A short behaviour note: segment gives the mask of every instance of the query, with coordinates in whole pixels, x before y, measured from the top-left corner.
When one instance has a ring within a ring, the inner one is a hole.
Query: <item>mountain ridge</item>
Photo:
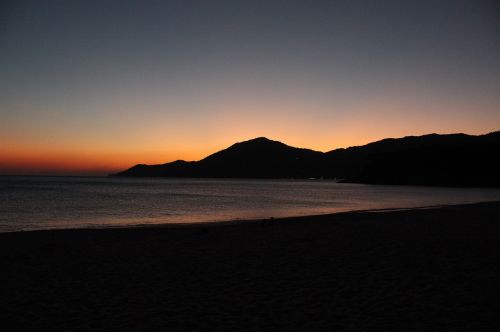
[[[360,183],[462,186],[500,186],[500,177],[495,170],[500,168],[499,156],[495,151],[500,151],[500,130],[482,135],[452,134],[430,134],[418,136],[407,136],[400,138],[388,138],[362,145],[322,152],[304,148],[293,147],[281,142],[261,137],[235,143],[227,148],[216,152],[198,161],[177,160],[169,163],[154,165],[138,164],[113,176],[182,177],[245,178],[321,178],[340,179],[344,182]]]

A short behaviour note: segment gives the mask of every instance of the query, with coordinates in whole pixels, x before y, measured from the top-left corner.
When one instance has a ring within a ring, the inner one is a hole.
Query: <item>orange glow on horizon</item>
[[[51,175],[55,174],[66,175],[72,174],[79,175],[102,175],[114,173],[140,163],[151,164],[157,164],[166,162],[177,159],[174,155],[170,155],[163,152],[156,151],[146,152],[120,152],[92,150],[91,149],[71,151],[65,150],[56,151],[52,150],[43,151],[39,150],[17,149],[18,150],[3,151],[0,160],[0,174],[28,174],[41,175],[46,174]]]
[[[359,125],[356,131],[348,130],[337,130],[335,135],[322,134],[309,137],[302,135],[290,135],[287,140],[283,135],[267,135],[257,132],[247,132],[243,131],[238,135],[231,135],[236,138],[220,137],[208,141],[204,146],[200,144],[196,146],[178,146],[166,144],[163,150],[157,146],[154,150],[144,151],[125,151],[121,149],[84,148],[64,149],[29,149],[18,146],[12,146],[5,148],[0,156],[0,174],[33,175],[104,175],[114,173],[128,168],[137,164],[161,164],[180,159],[191,161],[199,160],[213,153],[226,148],[235,143],[251,139],[260,136],[265,136],[271,139],[280,141],[291,146],[311,149],[324,152],[344,147],[362,145],[388,137],[401,137],[409,135],[419,135],[432,133],[428,131],[408,133],[407,128],[401,128],[401,132],[396,135],[383,135],[385,127],[373,128],[366,125]],[[467,134],[484,134],[489,131],[480,132],[476,131]],[[454,131],[444,132],[440,134],[453,133]],[[362,131],[363,135],[355,134]]]
[[[20,113],[13,109],[8,124],[0,134],[0,174],[104,175],[126,169],[136,164],[160,164],[178,160],[196,161],[236,143],[262,136],[279,141],[291,146],[326,152],[338,148],[361,145],[382,139],[434,133],[445,134],[462,132],[474,135],[483,134],[500,129],[500,113],[493,112],[499,107],[497,102],[419,98],[393,92],[360,99],[352,103],[338,104],[334,101],[302,99],[291,96],[261,98],[257,96],[232,93],[215,97],[211,102],[199,101],[188,107],[188,103],[141,103],[126,105],[124,101],[116,105],[105,103],[94,108],[105,110],[98,118],[87,117],[83,111],[72,117],[64,117],[64,112],[53,115],[49,112],[29,122],[22,117],[16,117]],[[151,110],[147,117],[140,109]],[[498,115],[478,117],[480,113]]]

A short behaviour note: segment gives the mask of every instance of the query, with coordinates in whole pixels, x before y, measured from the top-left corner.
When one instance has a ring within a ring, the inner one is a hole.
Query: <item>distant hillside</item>
[[[441,185],[450,186],[500,186],[500,131],[484,135],[474,136],[464,134],[411,136],[397,139],[386,139],[365,145],[330,151],[325,153],[311,150],[292,147],[277,141],[273,141],[263,137],[235,144],[224,150],[215,153],[197,162],[178,161],[159,165],[138,165],[114,175],[119,176],[208,177],[225,178],[337,178],[344,182],[387,184]]]
[[[361,146],[334,150],[327,153],[329,174],[344,178],[344,182],[383,184],[408,184],[458,186],[500,186],[500,132],[494,132],[486,135],[474,136],[464,134],[411,136],[398,139],[387,139]]]
[[[319,177],[324,172],[321,168],[324,163],[324,153],[311,150],[292,147],[280,142],[262,137],[234,144],[228,148],[215,153],[197,162],[176,161],[171,163],[156,165],[138,165],[115,175],[122,176],[156,176],[179,177],[203,177],[226,178],[300,178]]]
[[[235,144],[224,150],[215,153],[205,158],[198,162],[201,175],[214,177],[269,178],[303,178],[320,176],[322,170],[318,168],[322,165],[324,155],[322,152],[292,147],[277,141],[270,140],[263,137]]]

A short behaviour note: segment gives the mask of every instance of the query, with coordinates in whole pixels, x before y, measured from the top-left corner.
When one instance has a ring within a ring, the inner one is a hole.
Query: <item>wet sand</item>
[[[1,327],[3,331],[38,330],[107,330],[260,331],[294,330],[303,331],[500,331],[500,202],[398,211],[346,213],[330,215],[208,225],[151,227],[118,229],[42,231],[0,234],[1,281],[0,285]]]

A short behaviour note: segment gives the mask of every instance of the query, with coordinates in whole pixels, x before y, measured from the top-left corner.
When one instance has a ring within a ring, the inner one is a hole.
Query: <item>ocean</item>
[[[111,227],[173,223],[192,223],[322,214],[354,210],[406,208],[500,200],[500,189],[490,188],[454,188],[344,184],[323,180],[275,180],[147,178],[81,177],[34,177],[0,176],[0,232],[52,229]]]

